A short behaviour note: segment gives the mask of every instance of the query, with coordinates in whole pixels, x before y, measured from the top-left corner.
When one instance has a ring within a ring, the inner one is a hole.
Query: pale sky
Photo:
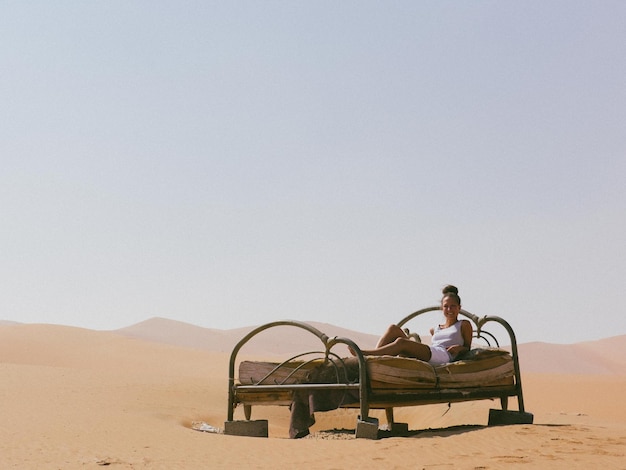
[[[626,2],[620,1],[254,1],[14,1],[0,1],[0,159],[0,319],[31,323],[50,323],[111,330],[159,316],[213,328],[238,328],[282,319],[313,320],[375,334],[414,310],[440,302],[440,288],[449,282],[459,286],[464,308],[479,315],[500,315],[510,322],[521,341],[575,342],[625,334],[624,294],[626,290]]]

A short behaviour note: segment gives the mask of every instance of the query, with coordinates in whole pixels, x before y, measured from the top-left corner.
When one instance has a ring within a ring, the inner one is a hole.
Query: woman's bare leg
[[[386,344],[371,350],[362,350],[363,355],[376,356],[380,356],[385,355],[411,357],[426,361],[430,360],[431,356],[431,349],[426,345],[411,340],[405,337],[397,337],[393,342]]]
[[[393,324],[388,327],[386,332],[382,335],[377,344],[375,348],[379,348],[393,342],[398,338],[408,338],[404,331],[401,328],[394,324]]]

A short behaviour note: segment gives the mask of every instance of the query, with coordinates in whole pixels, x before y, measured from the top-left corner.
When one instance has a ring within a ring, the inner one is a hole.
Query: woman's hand
[[[468,351],[468,350],[469,349],[464,346],[460,345],[454,345],[447,348],[448,353],[453,357],[457,357],[459,355]]]

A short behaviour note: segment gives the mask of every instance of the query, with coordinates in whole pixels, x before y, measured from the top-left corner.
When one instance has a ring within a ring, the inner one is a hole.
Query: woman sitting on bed
[[[417,342],[409,338],[403,330],[396,325],[391,325],[379,340],[375,349],[367,350],[362,350],[362,354],[375,356],[390,355],[416,358],[428,362],[432,365],[438,365],[450,362],[470,350],[472,338],[472,326],[468,320],[459,320],[458,316],[461,308],[461,300],[458,294],[458,290],[455,286],[449,285],[443,289],[441,305],[445,320],[444,324],[431,329],[432,341],[430,346]]]

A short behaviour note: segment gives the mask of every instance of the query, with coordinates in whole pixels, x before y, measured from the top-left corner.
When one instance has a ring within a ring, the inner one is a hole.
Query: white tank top
[[[462,323],[461,319],[453,325],[446,328],[442,328],[438,324],[433,334],[431,343],[432,347],[446,350],[448,347],[456,345],[464,345],[464,341],[461,330]]]

